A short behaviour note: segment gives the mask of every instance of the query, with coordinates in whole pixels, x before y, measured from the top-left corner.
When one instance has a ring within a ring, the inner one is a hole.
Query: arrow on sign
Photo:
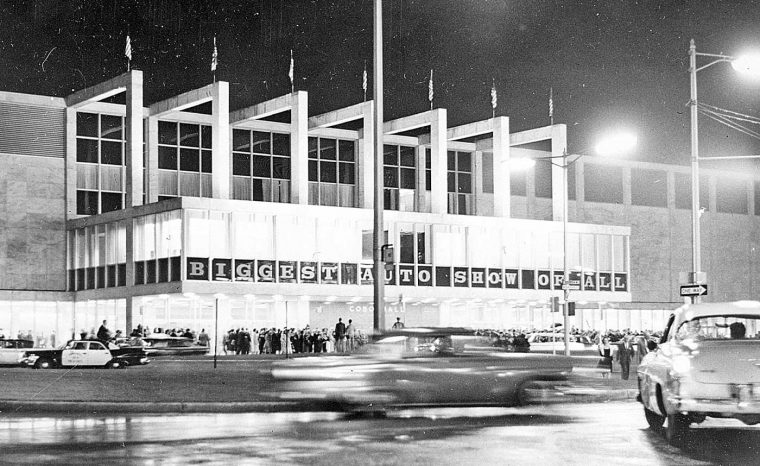
[[[708,290],[707,285],[697,284],[692,284],[688,285],[680,286],[680,296],[702,296],[707,295]]]

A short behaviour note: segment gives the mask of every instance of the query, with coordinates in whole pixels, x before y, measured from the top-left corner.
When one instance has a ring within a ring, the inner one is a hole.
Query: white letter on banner
[[[236,276],[240,278],[251,278],[251,263],[249,262],[238,263],[236,270]]]
[[[189,263],[191,270],[188,272],[190,276],[202,276],[205,272],[205,266],[206,265],[201,262],[194,262],[194,261]]]

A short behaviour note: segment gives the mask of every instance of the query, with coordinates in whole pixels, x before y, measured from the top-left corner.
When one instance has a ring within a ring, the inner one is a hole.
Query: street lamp
[[[699,175],[698,124],[697,77],[697,72],[721,62],[729,62],[735,70],[746,75],[755,76],[760,75],[760,55],[747,55],[736,57],[718,54],[700,53],[696,51],[695,41],[691,38],[689,52],[690,92],[691,140],[692,234],[692,273],[689,279],[690,283],[701,284],[706,281],[706,275],[701,272],[701,236],[699,219],[700,215],[699,195],[700,197]],[[698,56],[713,58],[712,61],[698,68],[696,61]],[[737,156],[733,157],[721,157],[721,159],[744,158],[752,158],[756,156]],[[700,302],[700,296],[692,296],[692,303]],[[709,157],[702,160],[711,159]]]
[[[525,169],[534,165],[536,160],[543,160],[561,168],[563,176],[563,249],[563,275],[562,286],[564,298],[563,313],[564,352],[565,356],[570,356],[570,335],[568,307],[570,289],[569,278],[569,269],[567,260],[568,242],[567,226],[568,220],[568,171],[570,166],[587,154],[568,154],[566,149],[561,156],[551,156],[531,158],[515,158],[510,161],[511,168]],[[617,131],[600,140],[595,149],[596,155],[609,156],[617,156],[626,154],[632,151],[637,145],[637,138],[634,134],[623,131]],[[561,162],[554,161],[561,158]]]

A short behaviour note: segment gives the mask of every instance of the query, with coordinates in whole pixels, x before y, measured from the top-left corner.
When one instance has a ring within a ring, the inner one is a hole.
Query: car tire
[[[684,443],[686,436],[687,438],[690,422],[689,417],[678,412],[667,415],[667,422],[665,430],[665,437],[669,444],[673,446],[680,446]]]
[[[655,431],[660,431],[665,423],[666,418],[645,407],[644,412],[646,420],[650,428]]]
[[[37,369],[49,369],[54,367],[54,364],[52,360],[48,359],[40,359],[35,362],[34,367]]]
[[[122,369],[126,368],[126,366],[123,362],[115,360],[112,360],[107,363],[105,367],[109,369]]]

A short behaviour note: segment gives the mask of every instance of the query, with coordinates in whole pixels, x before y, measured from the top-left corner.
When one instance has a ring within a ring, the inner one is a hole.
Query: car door
[[[70,347],[63,350],[61,358],[61,365],[66,366],[73,366],[86,365],[88,350],[88,342],[84,341],[79,341],[77,342],[73,342]]]
[[[91,366],[103,366],[111,360],[112,356],[110,350],[103,345],[102,343],[98,342],[89,342],[89,349],[87,353],[86,361],[86,365]]]
[[[16,342],[7,340],[0,340],[0,364],[14,364],[18,363],[19,359],[19,352],[20,350],[16,348]]]

